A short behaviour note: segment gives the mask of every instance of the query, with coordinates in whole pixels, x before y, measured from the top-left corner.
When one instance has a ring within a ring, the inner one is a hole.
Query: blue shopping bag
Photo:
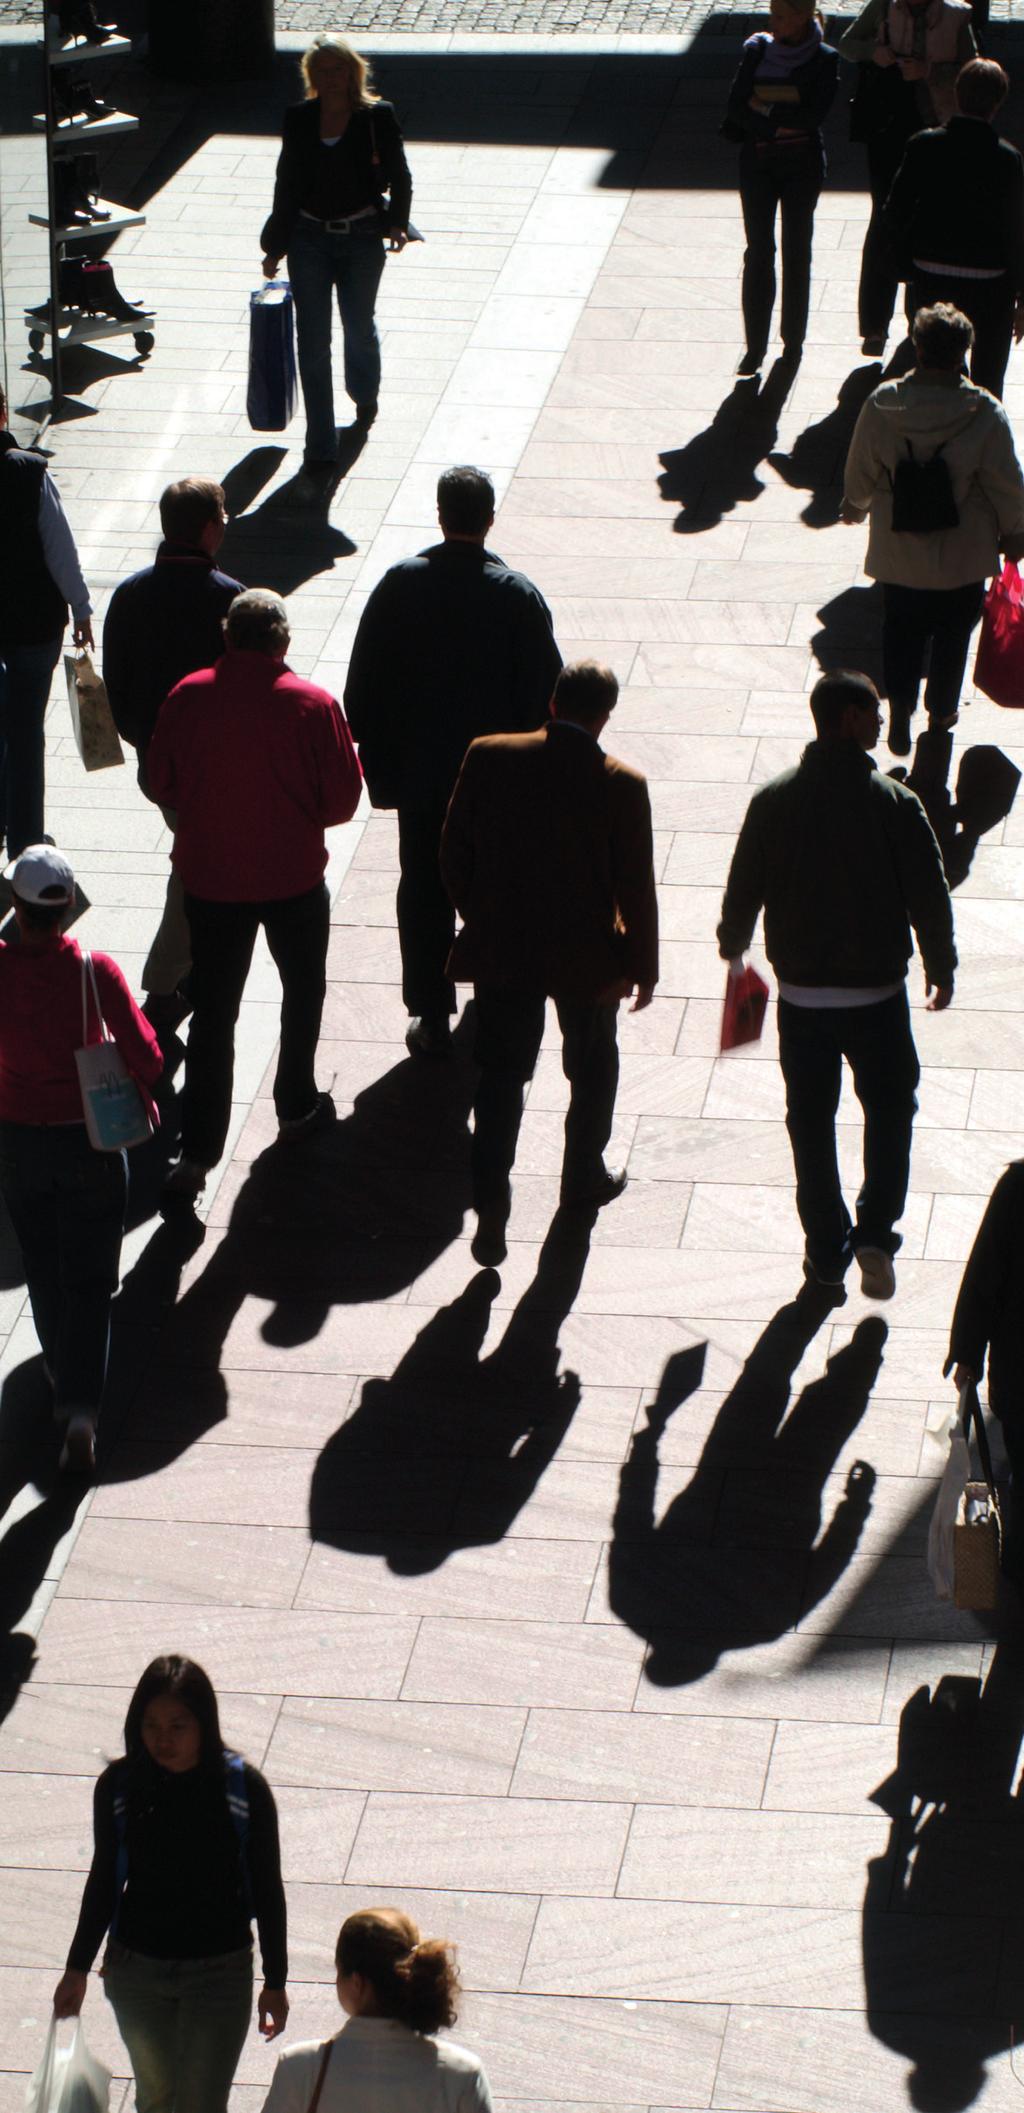
[[[258,431],[279,432],[288,425],[295,413],[297,395],[293,297],[289,282],[275,279],[250,294],[250,333],[247,414],[251,427]]]

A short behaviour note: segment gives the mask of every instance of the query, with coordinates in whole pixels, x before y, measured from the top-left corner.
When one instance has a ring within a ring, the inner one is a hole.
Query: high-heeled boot
[[[142,305],[129,303],[117,288],[111,264],[106,260],[86,259],[81,264],[81,304],[87,312],[96,315],[107,315],[115,319],[131,323],[140,322],[149,312]]]
[[[65,80],[59,70],[54,69],[51,76],[54,105],[58,120],[80,117],[96,119],[115,114],[115,106],[107,103],[97,96],[87,78]]]
[[[103,43],[116,33],[113,25],[101,24],[97,17],[94,0],[58,0],[58,13],[61,36],[72,36],[94,44]]]

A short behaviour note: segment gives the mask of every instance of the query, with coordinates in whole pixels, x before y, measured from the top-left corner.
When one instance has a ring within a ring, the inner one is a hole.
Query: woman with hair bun
[[[423,1940],[413,1920],[398,1909],[367,1909],[352,1914],[342,1925],[336,1948],[337,1994],[349,2022],[330,2040],[296,2045],[280,2057],[262,2113],[490,2113],[491,2099],[487,2080],[478,2058],[452,2041],[437,2041],[433,2035],[455,2023],[460,1986],[453,1947],[441,1940]]]

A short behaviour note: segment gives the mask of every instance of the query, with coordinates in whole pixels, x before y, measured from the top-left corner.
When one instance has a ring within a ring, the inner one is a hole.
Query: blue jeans
[[[84,1124],[46,1125],[0,1124],[0,1186],[20,1245],[36,1332],[53,1381],[57,1415],[99,1411],[106,1374],[111,1304],[117,1289],[127,1190],[126,1155],[96,1151],[89,1143]]]
[[[61,653],[62,636],[37,644],[0,648],[0,824],[6,837],[8,857],[14,858],[28,845],[41,841],[44,829],[44,721],[54,671]]]
[[[779,1050],[787,1097],[787,1125],[792,1145],[797,1185],[796,1201],[810,1264],[826,1277],[845,1268],[852,1252],[869,1245],[894,1256],[902,1241],[893,1229],[904,1209],[909,1178],[913,1118],[920,1073],[905,988],[885,1001],[858,1007],[808,1008],[778,1000]],[[835,1130],[844,1056],[850,1065],[855,1091],[864,1113],[863,1181],[857,1201],[854,1227],[843,1197],[837,1161]]]
[[[328,234],[320,223],[300,217],[289,246],[287,261],[295,308],[299,371],[307,419],[306,456],[320,462],[336,458],[337,448],[331,358],[332,299],[336,292],[343,331],[345,388],[356,405],[373,404],[379,395],[381,368],[379,339],[374,318],[377,291],[385,260],[384,243],[375,217],[358,224],[349,234]]]
[[[129,1950],[112,1937],[108,1942],[103,1965],[103,1983],[133,2068],[138,2113],[224,2113],[252,2013],[253,1972],[251,1948],[212,1957],[180,1960],[154,1958]]]

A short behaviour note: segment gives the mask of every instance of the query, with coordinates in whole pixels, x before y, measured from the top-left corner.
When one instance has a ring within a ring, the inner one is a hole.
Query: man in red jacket
[[[167,1200],[194,1201],[224,1149],[232,1096],[234,1031],[258,927],[262,924],[282,983],[281,1040],[274,1095],[281,1139],[298,1140],[333,1113],[329,1097],[316,1091],[314,1065],[326,985],[329,901],[323,877],[326,864],[325,828],[351,819],[358,803],[362,778],[345,718],[331,695],[294,675],[284,663],[290,637],[286,605],[266,589],[238,594],[225,619],[226,654],[215,667],[188,677],[173,689],[161,708],[146,760],[151,791],[178,816],[172,860],[182,880],[191,939],[193,1007],[182,1096],[181,1157],[166,1183]]]

